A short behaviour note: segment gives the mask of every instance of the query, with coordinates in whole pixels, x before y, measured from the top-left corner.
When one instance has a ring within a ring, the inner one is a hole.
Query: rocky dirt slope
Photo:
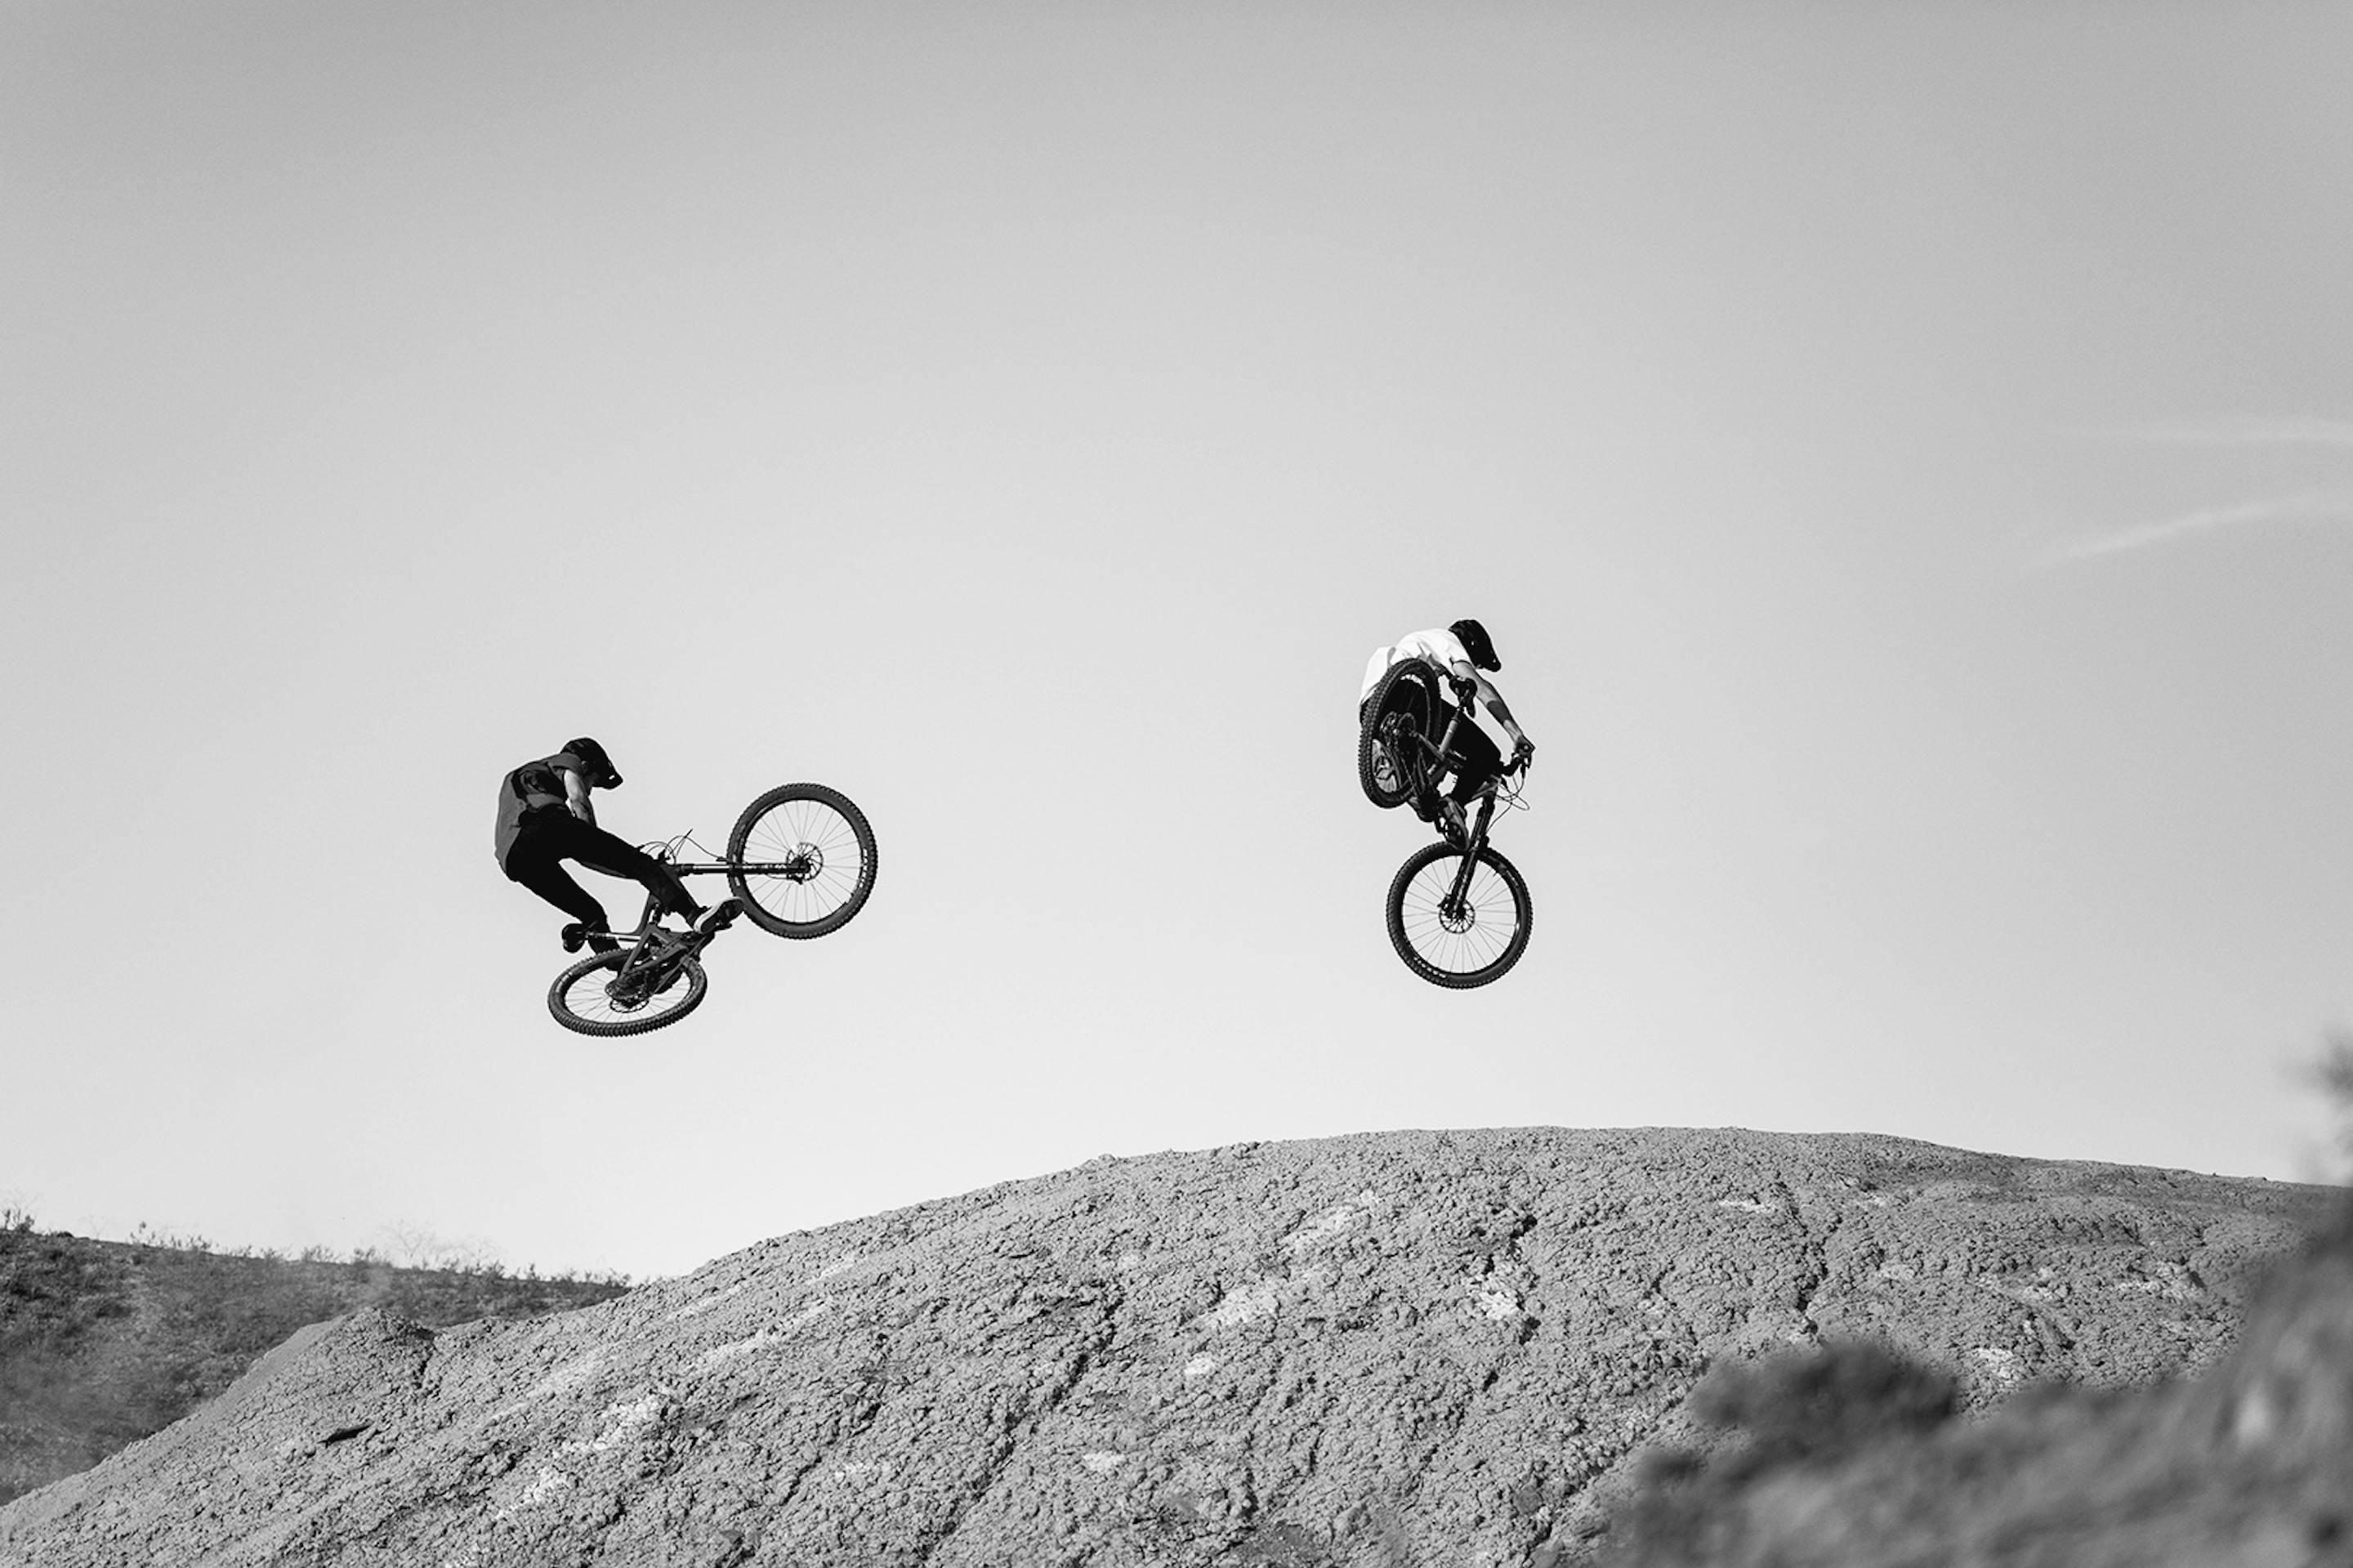
[[[215,1253],[202,1246],[109,1242],[26,1226],[0,1228],[0,1503],[90,1466],[130,1442],[156,1431],[224,1391],[262,1353],[301,1326],[375,1304],[428,1325],[486,1318],[535,1316],[612,1298],[622,1287],[608,1281],[521,1276],[479,1268],[394,1266],[375,1259],[332,1261]]]
[[[0,1510],[0,1566],[247,1564],[1079,1565],[1546,1565],[1578,1555],[1638,1448],[1693,1437],[1679,1410],[1705,1365],[1839,1333],[1875,1335],[1952,1372],[1979,1404],[2041,1377],[2120,1386],[2205,1366],[2233,1340],[2250,1267],[2293,1244],[2319,1201],[2312,1190],[2138,1169],[2000,1159],[1878,1137],[1538,1129],[1380,1135],[1111,1160],[771,1242],[605,1305],[540,1320],[427,1331],[377,1312],[303,1332],[208,1408],[98,1467]]]

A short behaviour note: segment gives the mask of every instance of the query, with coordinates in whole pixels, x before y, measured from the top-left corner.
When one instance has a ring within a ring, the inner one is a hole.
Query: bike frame
[[[681,838],[643,846],[652,858],[665,864],[681,877],[703,874],[724,874],[735,870],[748,875],[792,876],[797,869],[795,862],[743,862],[740,865],[725,861],[685,861],[675,858],[674,846],[684,839]],[[645,901],[638,927],[632,931],[611,933],[615,940],[626,943],[640,939],[651,929],[659,928],[659,907],[657,900],[649,894]]]
[[[1499,787],[1505,768],[1488,780],[1472,803],[1472,810],[1465,815],[1464,851],[1456,876],[1441,906],[1458,907],[1467,896],[1470,880],[1481,852],[1487,843],[1490,826],[1496,810]],[[1448,721],[1440,739],[1434,745],[1417,726],[1410,735],[1421,751],[1409,779],[1418,796],[1425,788],[1435,793],[1435,779],[1445,772],[1460,726],[1472,722],[1468,699],[1459,697],[1445,705]]]
[[[637,928],[608,933],[612,940],[632,949],[631,962],[623,966],[624,973],[658,955],[646,955],[644,949],[657,932],[669,938],[689,957],[707,946],[712,934],[667,927],[659,924],[661,910],[658,900],[649,893],[644,902]],[[675,858],[675,846],[685,838],[681,838],[643,846],[649,854],[682,877],[702,874],[724,874],[731,872],[793,877],[798,868],[794,861],[770,862],[683,861]]]
[[[707,913],[670,925],[671,914],[702,901],[671,893],[677,884],[649,874],[635,928],[592,930],[576,921],[563,932],[566,951],[576,953],[585,944],[602,950],[565,969],[548,991],[547,1004],[559,1023],[584,1034],[626,1035],[660,1027],[701,1003],[707,988],[701,958],[722,932],[744,918],[775,935],[796,938],[826,935],[857,913],[872,884],[872,832],[854,803],[825,786],[803,782],[778,786],[761,794],[738,815],[724,853],[715,853],[688,832],[638,844],[638,850],[675,877],[718,876],[730,885]],[[658,1001],[682,984],[688,989]]]
[[[674,958],[691,957],[710,943],[714,933],[661,926],[659,902],[649,893],[645,899],[638,927],[629,931],[610,933],[612,939],[630,950],[628,958],[616,972],[616,980],[639,973],[653,966],[667,968]],[[672,857],[672,841],[653,845],[646,852],[681,875],[724,874],[732,868],[727,863],[681,862]],[[653,946],[657,934],[666,939],[659,948]]]
[[[747,875],[793,876],[799,867],[794,860],[777,862],[747,860],[738,863],[725,861],[707,862],[678,860],[674,854],[675,846],[686,837],[682,836],[654,846],[649,853],[682,876],[701,874],[723,874],[736,871]]]

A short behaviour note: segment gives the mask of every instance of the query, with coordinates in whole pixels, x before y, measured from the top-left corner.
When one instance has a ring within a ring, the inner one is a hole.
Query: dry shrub
[[[1670,1448],[1645,1457],[1633,1502],[1611,1526],[1620,1549],[1611,1560],[1636,1568],[1645,1564],[1704,1560],[1709,1539],[1730,1524],[1749,1491],[1767,1477],[1793,1470],[1833,1469],[1859,1454],[1916,1439],[1947,1423],[1958,1407],[1956,1380],[1873,1340],[1833,1338],[1814,1350],[1717,1365],[1694,1391],[1686,1409],[1699,1420],[1727,1434],[1728,1442],[1710,1457]]]

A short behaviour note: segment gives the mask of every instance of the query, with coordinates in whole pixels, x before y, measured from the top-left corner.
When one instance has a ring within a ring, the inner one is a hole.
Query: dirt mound
[[[730,1564],[1469,1565],[1556,1562],[1583,1543],[1641,1447],[1692,1436],[1678,1411],[1708,1362],[1841,1334],[1873,1336],[1952,1372],[1973,1404],[2039,1377],[2121,1387],[2205,1366],[2234,1340],[2248,1266],[2295,1244],[2319,1199],[2311,1190],[2128,1168],[1999,1159],[1873,1136],[1538,1130],[1383,1135],[1112,1160],[771,1242],[605,1305],[540,1320],[429,1331],[372,1311],[297,1336],[212,1406],[99,1467],[0,1510],[0,1564]]]

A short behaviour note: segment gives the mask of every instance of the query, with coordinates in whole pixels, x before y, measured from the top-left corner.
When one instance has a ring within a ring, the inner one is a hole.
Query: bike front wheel
[[[566,1028],[592,1036],[621,1036],[643,1033],[672,1023],[694,1010],[704,998],[708,983],[702,966],[692,957],[675,959],[675,969],[661,975],[646,976],[642,966],[628,968],[634,950],[627,948],[585,959],[564,971],[550,989],[547,1001],[554,1018]]]
[[[1447,842],[1428,845],[1406,862],[1391,883],[1387,905],[1388,933],[1400,958],[1414,973],[1435,985],[1463,990],[1487,984],[1508,971],[1526,950],[1532,921],[1532,902],[1526,885],[1514,866],[1491,848],[1482,847],[1465,879],[1463,848]]]
[[[770,933],[790,938],[810,938],[836,930],[858,913],[870,895],[878,866],[873,831],[860,810],[839,791],[815,783],[793,783],[772,789],[747,806],[733,828],[727,851],[728,884],[752,922]]]

